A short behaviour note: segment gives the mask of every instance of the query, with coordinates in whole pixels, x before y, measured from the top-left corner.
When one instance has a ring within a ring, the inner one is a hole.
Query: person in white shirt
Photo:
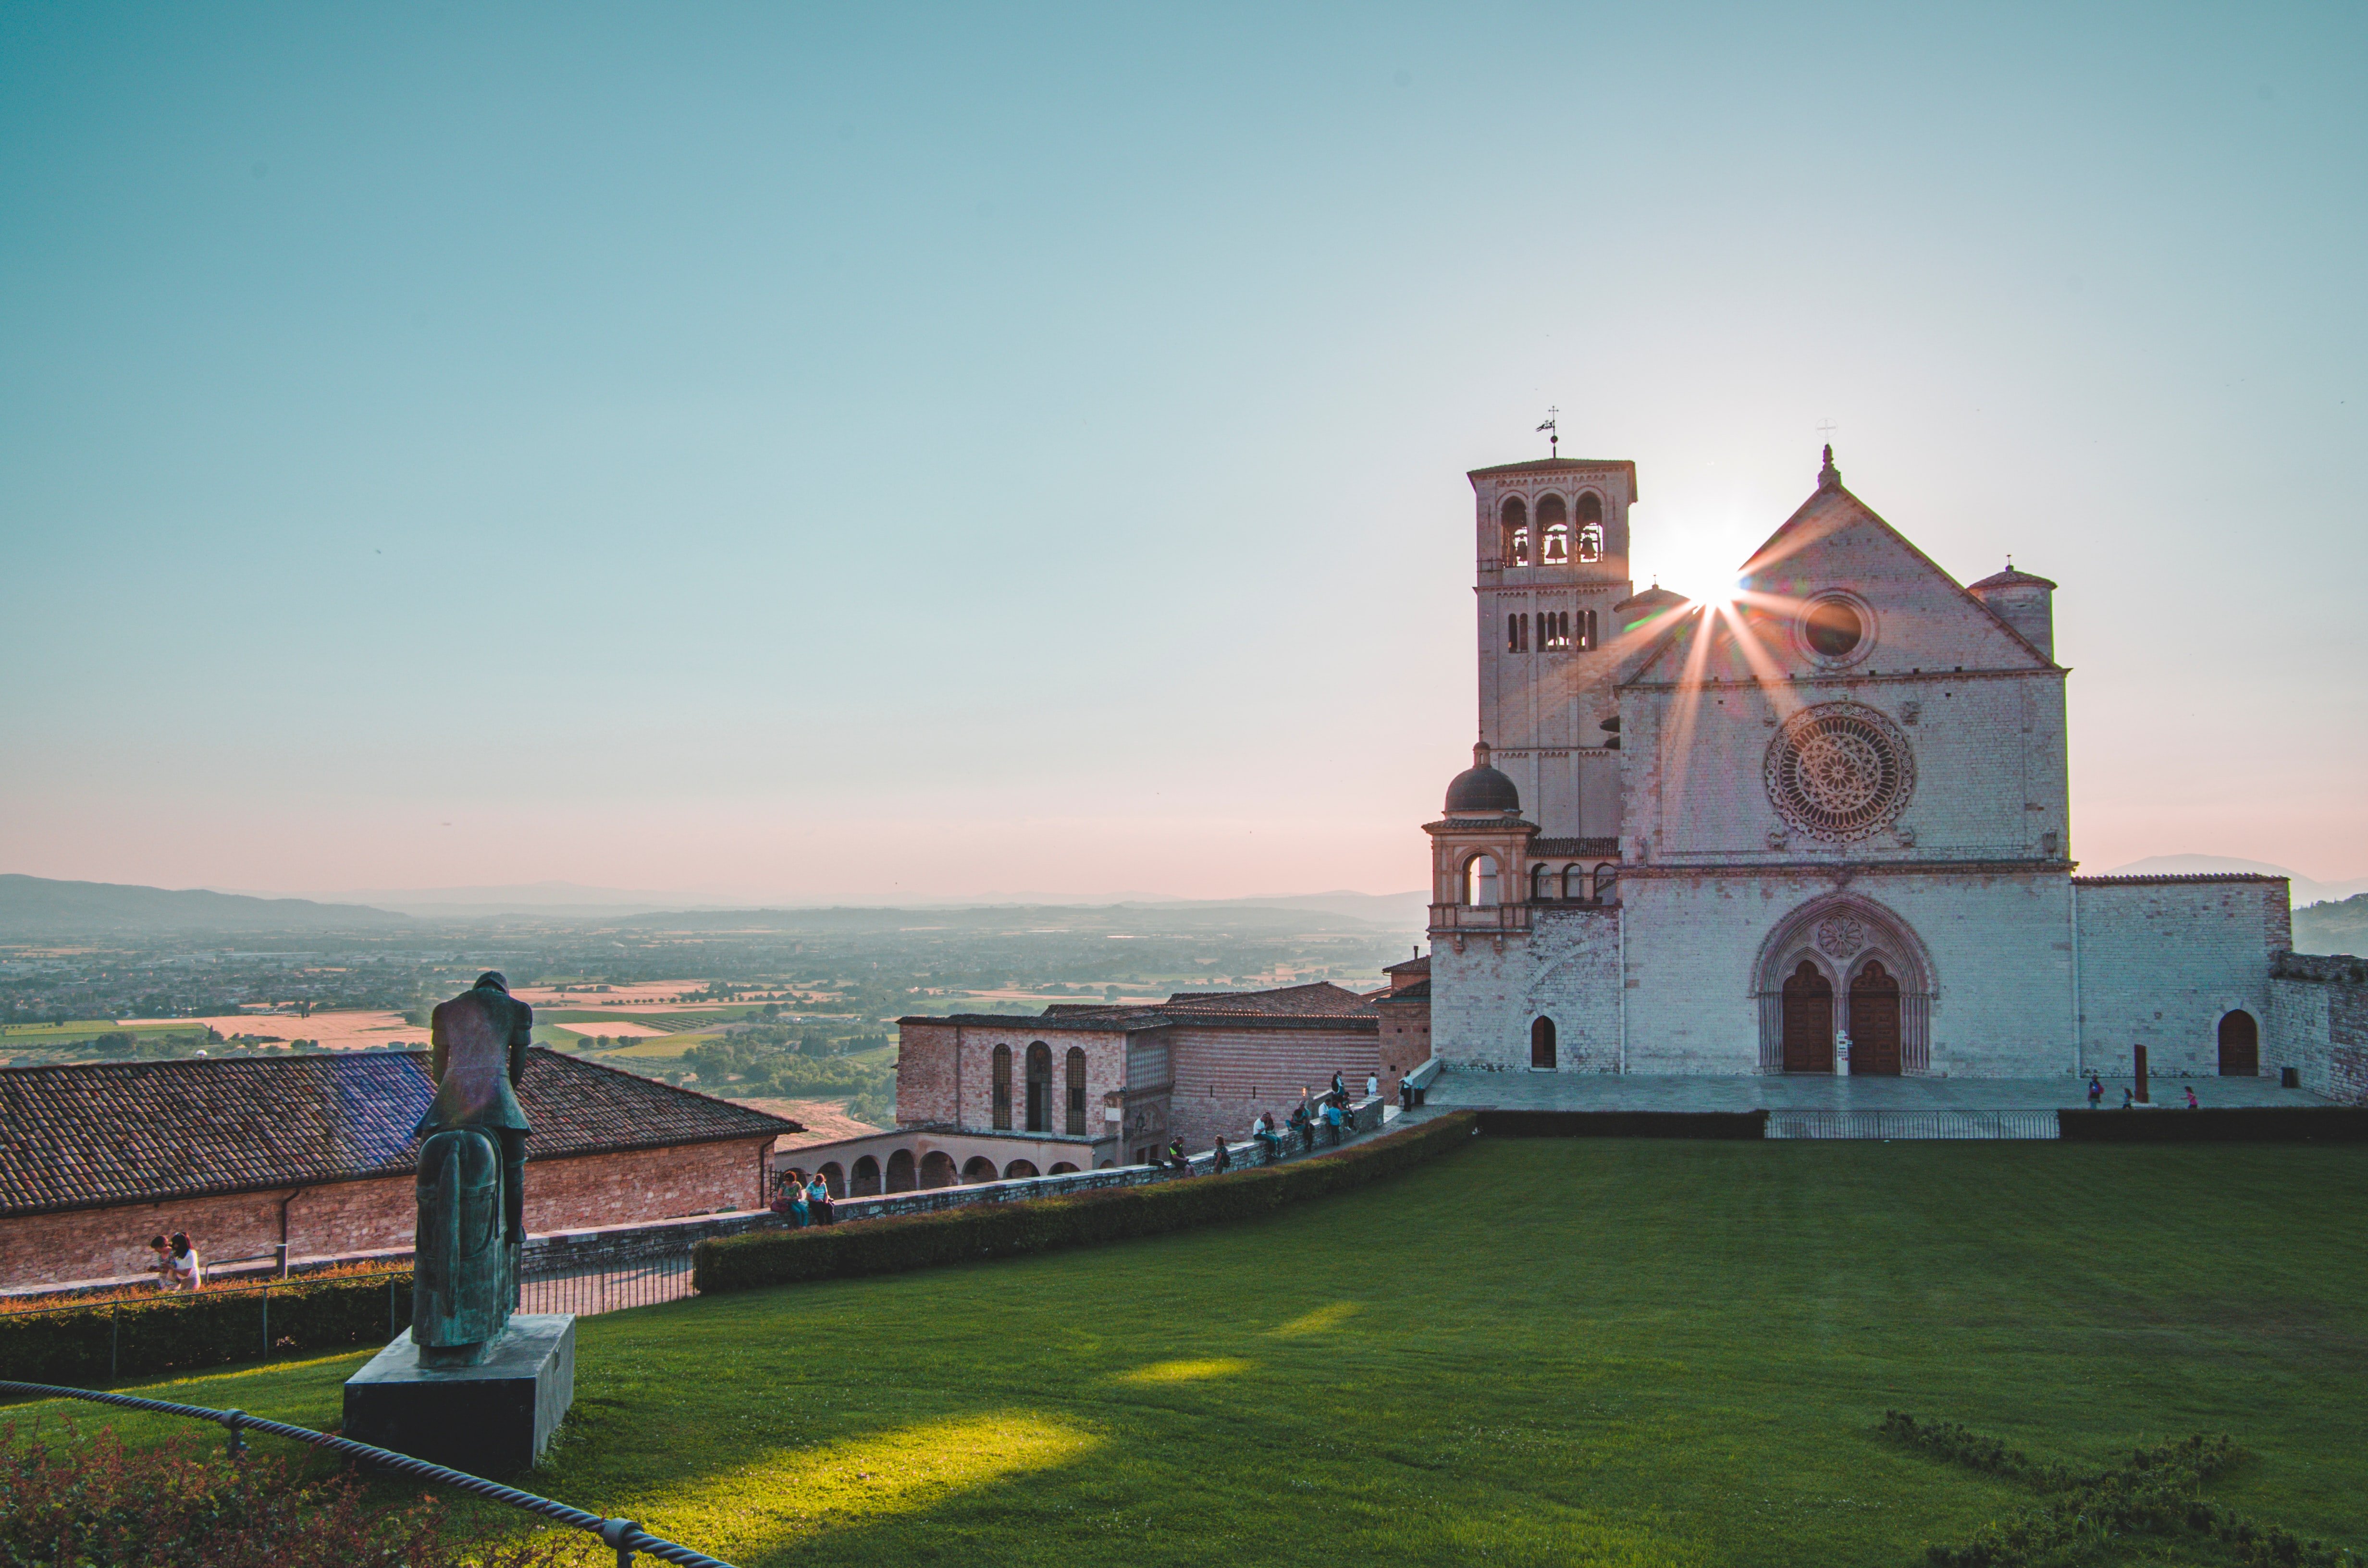
[[[199,1255],[186,1233],[176,1233],[171,1238],[172,1251],[167,1265],[176,1290],[194,1291],[202,1288],[202,1271]]]
[[[176,1288],[169,1244],[166,1237],[161,1233],[153,1237],[149,1245],[152,1255],[150,1271],[156,1277],[157,1288],[160,1291],[169,1291]]]
[[[1365,1090],[1366,1097],[1370,1099],[1378,1096],[1379,1089],[1379,1082],[1376,1074],[1369,1073]]]

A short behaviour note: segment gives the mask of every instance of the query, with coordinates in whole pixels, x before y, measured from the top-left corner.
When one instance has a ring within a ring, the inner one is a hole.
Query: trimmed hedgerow
[[[1459,1111],[1338,1153],[1230,1174],[1021,1201],[973,1206],[834,1226],[765,1232],[700,1242],[694,1252],[694,1285],[703,1295],[812,1280],[905,1271],[956,1262],[1029,1254],[1117,1241],[1264,1215],[1288,1204],[1365,1185],[1461,1146],[1475,1131],[1473,1112]]]
[[[0,1314],[0,1379],[84,1386],[121,1379],[215,1367],[290,1354],[308,1354],[382,1344],[409,1322],[412,1307],[411,1275],[404,1272],[271,1284],[267,1292],[259,1288],[222,1288],[130,1301]]]
[[[1987,1525],[1961,1545],[1933,1544],[1926,1548],[1929,1568],[2029,1568],[2085,1546],[2095,1548],[2118,1536],[2202,1537],[2224,1545],[2245,1568],[2360,1568],[2361,1559],[2347,1549],[2295,1536],[2276,1524],[2262,1524],[2201,1495],[2202,1484],[2227,1471],[2242,1455],[2231,1437],[2200,1436],[2135,1450],[2124,1463],[2093,1475],[2079,1475],[2064,1466],[2040,1461],[1954,1423],[1920,1423],[1906,1413],[1888,1411],[1880,1428],[1886,1437],[1949,1461],[2023,1483],[2054,1499],[2017,1517]]]

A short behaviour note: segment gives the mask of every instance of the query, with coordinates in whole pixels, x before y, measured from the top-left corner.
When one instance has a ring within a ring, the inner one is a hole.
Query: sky
[[[1637,461],[1637,579],[1713,588],[1812,491],[1826,424],[1850,488],[1964,582],[2014,562],[2056,580],[2057,657],[2071,667],[2073,853],[2092,871],[2157,853],[2250,857],[2324,880],[2368,876],[2362,456],[2368,410],[2368,10],[2358,6],[87,6],[23,4],[0,10],[0,871],[278,892],[569,881],[795,901],[1138,892],[1203,897],[1423,886],[1429,819],[1474,730],[1470,467],[1544,455],[1535,425],[1556,407],[1566,454]]]

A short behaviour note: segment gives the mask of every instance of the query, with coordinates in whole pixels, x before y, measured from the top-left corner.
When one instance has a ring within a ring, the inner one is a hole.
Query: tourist
[[[1167,1153],[1168,1161],[1180,1176],[1190,1176],[1191,1173],[1190,1158],[1184,1149],[1179,1137],[1171,1140]]]
[[[149,1246],[152,1253],[151,1272],[156,1276],[157,1289],[161,1291],[168,1291],[174,1289],[173,1274],[168,1240],[164,1234],[157,1234],[152,1238]]]
[[[1212,1174],[1223,1174],[1230,1168],[1231,1159],[1225,1142],[1221,1134],[1214,1139],[1213,1151]]]
[[[2200,1102],[2192,1085],[2182,1085],[2187,1108],[2200,1108]]]
[[[1337,1101],[1327,1101],[1324,1108],[1323,1118],[1329,1135],[1329,1142],[1336,1146],[1341,1142],[1344,1120],[1342,1110]]]
[[[1409,1078],[1402,1078],[1398,1092],[1401,1111],[1410,1111],[1414,1107],[1414,1088]]]
[[[826,1180],[821,1171],[817,1169],[805,1190],[810,1214],[815,1223],[827,1226],[833,1222],[833,1198]]]
[[[1369,1072],[1365,1090],[1365,1097],[1369,1100],[1379,1096],[1379,1082],[1377,1074]]]
[[[1304,1151],[1312,1153],[1315,1146],[1315,1123],[1307,1104],[1304,1103],[1292,1113],[1289,1124],[1293,1132],[1301,1139]]]
[[[171,1238],[171,1254],[167,1262],[173,1282],[170,1288],[178,1290],[196,1291],[202,1286],[202,1271],[199,1255],[186,1233],[175,1233]]]
[[[1278,1163],[1281,1157],[1281,1147],[1272,1111],[1264,1111],[1254,1122],[1251,1131],[1251,1137],[1264,1147],[1268,1163]]]
[[[2122,1109],[2135,1108],[2135,1096],[2133,1089],[2125,1086],[2123,1094]]]
[[[2100,1080],[2093,1071],[2089,1074],[2087,1095],[2089,1108],[2092,1110],[2100,1108],[2104,1092]]]
[[[1331,1094],[1337,1096],[1345,1094],[1346,1087],[1341,1072],[1336,1071],[1332,1077],[1331,1085]]]

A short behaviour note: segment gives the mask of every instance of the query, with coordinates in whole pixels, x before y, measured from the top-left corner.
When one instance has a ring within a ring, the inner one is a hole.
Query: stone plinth
[[[343,1437],[471,1473],[493,1478],[525,1471],[540,1460],[572,1402],[575,1319],[573,1314],[512,1314],[484,1362],[472,1367],[424,1368],[408,1329],[345,1384]]]

